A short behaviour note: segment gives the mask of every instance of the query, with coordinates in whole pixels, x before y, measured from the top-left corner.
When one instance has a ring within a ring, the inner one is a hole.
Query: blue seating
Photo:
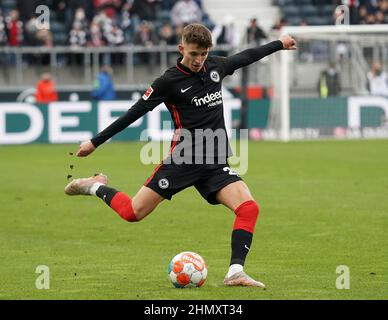
[[[278,5],[279,5],[284,17],[288,21],[290,25],[299,25],[302,21],[306,21],[307,25],[330,25],[333,23],[332,18],[333,13],[335,9],[335,4],[328,4],[328,1],[304,0],[278,0]]]
[[[303,16],[303,17],[307,18],[305,17],[317,16],[319,13],[318,8],[317,6],[309,5],[305,5],[300,7],[300,11]]]
[[[3,14],[8,14],[11,10],[16,8],[17,4],[16,0],[2,0],[1,2],[0,0],[0,4],[3,11]]]
[[[295,4],[295,0],[278,0],[278,5],[282,6],[293,5]]]
[[[287,18],[287,20],[289,24],[289,25],[294,26],[299,26],[303,19],[299,16],[294,16],[296,17],[291,17]]]
[[[287,20],[292,17],[296,17],[301,15],[300,8],[298,6],[292,5],[287,5],[289,6],[284,6],[282,9],[284,16]]]
[[[324,6],[320,7],[320,12],[322,16],[332,16],[336,7],[337,6],[331,5],[322,5]]]
[[[332,25],[332,18],[330,17],[312,16],[310,17],[306,17],[306,21],[308,25],[316,26],[323,25]]]

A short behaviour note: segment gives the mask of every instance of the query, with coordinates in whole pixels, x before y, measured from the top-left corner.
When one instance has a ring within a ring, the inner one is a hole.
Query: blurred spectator
[[[272,30],[281,30],[284,26],[288,25],[288,23],[287,19],[282,17],[283,18],[281,18],[272,26]]]
[[[194,0],[180,0],[176,2],[171,11],[171,20],[175,26],[182,24],[199,23],[202,19],[202,10]]]
[[[46,104],[54,101],[58,101],[58,96],[57,92],[55,88],[55,85],[51,77],[50,73],[46,72],[41,75],[40,81],[37,83],[36,88],[36,101],[37,103]]]
[[[383,12],[381,11],[377,11],[375,17],[376,15],[376,23],[379,24],[384,24],[385,22],[385,16]]]
[[[93,21],[90,26],[90,39],[89,46],[96,47],[100,47],[105,45],[105,43],[103,39],[103,37],[99,24],[95,21]]]
[[[93,4],[95,11],[104,11],[104,12],[108,18],[114,19],[117,13],[120,10],[121,6],[121,1],[119,0],[93,0]]]
[[[250,25],[248,26],[246,35],[247,37],[247,43],[250,45],[259,45],[261,44],[263,40],[267,39],[267,36],[262,29],[258,26],[256,18],[252,18],[250,21]]]
[[[388,14],[388,0],[380,0],[378,3],[378,10],[384,13],[385,15]]]
[[[77,24],[75,24],[70,32],[69,37],[69,43],[71,47],[82,47],[86,46],[87,42],[87,34],[85,30],[81,29],[79,25]]]
[[[101,101],[114,100],[116,99],[116,95],[113,83],[112,76],[113,72],[111,68],[109,66],[105,65],[100,68],[101,69],[96,78],[93,85],[93,89],[91,93],[91,97],[96,100]]]
[[[137,45],[141,45],[146,47],[150,47],[156,44],[157,44],[157,40],[158,40],[156,35],[154,32],[152,23],[148,21],[142,21],[139,27],[139,29],[136,33],[134,39],[134,44]]]
[[[364,21],[366,25],[367,24],[376,24],[377,20],[375,14],[371,13],[368,13]]]
[[[161,44],[171,45],[175,45],[179,43],[180,42],[177,38],[172,27],[170,23],[166,22],[162,26],[159,32],[159,39]],[[167,63],[170,64],[170,61],[175,57],[174,62],[176,61],[177,57],[176,53],[168,52],[167,55]]]
[[[53,37],[51,31],[47,28],[41,28],[43,29],[39,29],[36,34],[37,44],[38,46],[43,47],[49,48],[53,47]]]
[[[6,45],[8,41],[6,29],[6,26],[2,12],[0,8],[0,46],[2,46]]]
[[[103,36],[105,36],[105,33],[109,32],[111,30],[113,23],[112,19],[106,15],[106,14],[103,10],[93,17],[92,23],[96,23],[99,27],[101,32],[102,32]]]
[[[133,17],[132,12],[133,4],[134,0],[126,0],[121,9],[119,20],[120,28],[123,30],[124,40],[127,44],[128,43],[132,42],[134,33],[134,31],[137,27],[138,23],[138,21],[137,17]]]
[[[240,37],[239,33],[235,26],[234,17],[230,15],[226,15],[223,20],[222,24],[217,24],[212,32],[213,44],[216,45],[221,45],[226,44],[235,47],[239,46]],[[228,52],[219,52],[218,54],[225,56]]]
[[[108,16],[104,10],[101,10],[93,19],[92,23],[93,31],[91,29],[91,34],[93,46],[108,46],[106,45],[114,46],[123,43],[124,39],[123,31],[114,26],[113,20]],[[111,65],[111,53],[102,53],[102,65]]]
[[[358,0],[357,2],[356,0],[356,5],[360,5],[364,4],[366,7],[368,12],[372,13],[376,13],[379,7],[379,3],[384,1],[380,0]]]
[[[367,17],[368,13],[366,6],[362,5],[364,6],[360,6],[358,11],[360,22],[361,23],[363,23],[366,19],[366,15]]]
[[[153,0],[134,0],[132,12],[135,16],[136,14],[140,20],[144,20],[153,21],[156,19],[156,9],[158,4],[157,1]]]
[[[72,24],[72,28],[76,28],[84,31],[87,32],[88,26],[88,22],[86,16],[85,10],[82,8],[77,8],[75,12],[74,17]]]
[[[183,30],[185,25],[181,24],[180,24],[176,26],[175,27],[175,41],[177,44],[181,43],[182,39]]]
[[[146,47],[151,47],[157,43],[158,39],[155,33],[154,34],[153,26],[150,22],[146,21],[142,21],[139,27],[139,29],[136,33],[134,37],[134,45],[140,45]],[[156,53],[150,52],[142,52],[134,56],[136,60],[137,59],[136,63],[143,63],[147,64],[151,69],[156,62]]]
[[[112,47],[119,46],[124,44],[124,34],[122,30],[116,25],[113,25],[111,29],[105,33],[105,37],[107,42],[107,45]],[[123,61],[123,53],[119,52],[115,52],[113,53],[105,53],[103,59],[104,59],[103,63],[108,65],[115,64],[121,64]]]
[[[95,13],[92,1],[88,0],[89,1],[81,0],[48,0],[53,2],[52,6],[56,12],[56,16],[58,21],[63,23],[68,31],[72,23],[73,23],[75,14],[78,9],[81,8],[83,9],[87,21],[91,21]]]
[[[6,21],[8,34],[8,44],[11,46],[21,46],[24,38],[23,35],[23,23],[19,18],[19,11],[15,9],[11,10],[9,16],[6,17]]]
[[[369,73],[367,75],[368,82],[367,83],[367,88],[369,92],[371,95],[382,96],[388,97],[388,74],[384,71],[382,69],[382,65],[378,62],[374,62]]]
[[[61,23],[68,29],[70,26],[70,21],[72,18],[72,14],[69,7],[68,6],[68,1],[64,0],[54,0],[53,3],[53,9],[56,13],[56,17],[57,21]]]
[[[178,42],[176,42],[176,38],[172,26],[168,23],[167,22],[163,24],[159,32],[159,37],[160,41],[168,45],[171,45],[178,44]]]
[[[330,63],[328,68],[327,69],[322,71],[319,78],[318,87],[319,94],[320,98],[326,98],[330,96],[337,96],[339,95],[341,90],[341,86],[339,76],[339,74],[334,63]]]
[[[106,31],[105,36],[108,45],[111,46],[118,46],[123,44],[124,42],[124,34],[122,30],[116,25],[113,25],[111,29]]]

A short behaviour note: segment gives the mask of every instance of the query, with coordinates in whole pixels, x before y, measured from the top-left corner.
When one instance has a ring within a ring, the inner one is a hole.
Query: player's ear
[[[184,46],[181,42],[179,45],[178,43],[178,49],[179,51],[183,56],[184,52]]]

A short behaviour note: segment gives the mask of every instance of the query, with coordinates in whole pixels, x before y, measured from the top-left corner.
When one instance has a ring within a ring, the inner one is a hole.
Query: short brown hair
[[[212,46],[212,37],[211,33],[209,29],[203,25],[199,24],[189,24],[183,29],[182,38],[182,43],[193,43],[198,45],[199,47],[204,48],[211,48]]]

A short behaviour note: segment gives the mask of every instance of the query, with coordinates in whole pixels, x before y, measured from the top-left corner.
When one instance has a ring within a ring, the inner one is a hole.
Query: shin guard
[[[250,200],[243,203],[235,209],[236,218],[234,224],[233,230],[236,230],[241,229],[249,232],[253,234],[256,222],[259,215],[259,207],[257,203],[253,200]]]

